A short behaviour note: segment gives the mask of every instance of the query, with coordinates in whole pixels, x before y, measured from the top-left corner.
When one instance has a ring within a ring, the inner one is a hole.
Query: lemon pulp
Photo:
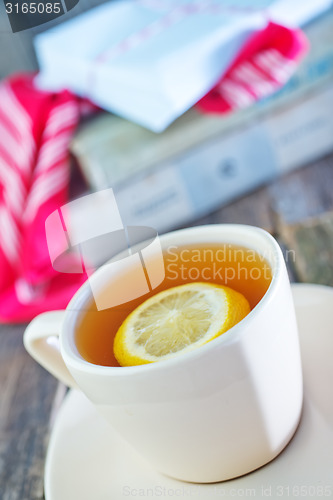
[[[131,312],[117,331],[114,342],[114,355],[121,366],[128,366],[149,363],[170,358],[197,348],[222,334],[244,318],[250,311],[249,303],[243,295],[228,287],[214,284],[197,282],[182,285],[167,289],[151,297]]]

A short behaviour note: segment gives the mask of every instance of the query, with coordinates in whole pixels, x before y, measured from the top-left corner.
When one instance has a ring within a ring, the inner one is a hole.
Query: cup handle
[[[25,330],[23,339],[24,345],[28,353],[44,368],[66,385],[72,388],[79,388],[66,366],[61,355],[59,345],[59,336],[65,316],[65,310],[54,311],[46,312],[34,318]]]

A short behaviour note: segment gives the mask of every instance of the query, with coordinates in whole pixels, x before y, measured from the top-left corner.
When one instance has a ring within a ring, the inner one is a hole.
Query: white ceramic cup
[[[266,257],[273,272],[273,278],[268,290],[257,306],[238,324],[222,335],[196,350],[165,361],[133,367],[107,367],[91,364],[81,357],[75,345],[75,333],[78,319],[90,295],[87,282],[80,288],[65,311],[48,312],[34,318],[24,334],[24,344],[30,354],[53,374],[70,386],[79,387],[120,434],[160,472],[178,479],[194,482],[216,482],[236,477],[252,471],[274,459],[290,441],[299,423],[302,404],[302,376],[298,335],[290,286],[282,253],[274,238],[259,228],[240,225],[209,225],[176,231],[160,237],[162,248],[200,244],[228,243],[247,247]],[[49,337],[59,334],[61,354]]]

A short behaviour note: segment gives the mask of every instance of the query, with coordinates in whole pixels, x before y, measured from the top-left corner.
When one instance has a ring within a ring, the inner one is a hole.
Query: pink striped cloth
[[[254,34],[245,45],[225,74],[213,89],[198,102],[197,107],[202,111],[208,113],[225,113],[246,107],[276,91],[287,82],[308,50],[309,44],[305,34],[299,29],[294,29],[270,22],[265,29]]]
[[[86,274],[61,274],[52,269],[45,236],[45,221],[49,214],[68,201],[69,168],[69,142],[80,117],[80,100],[66,91],[56,94],[41,92],[33,86],[33,76],[19,76],[0,84],[0,322],[26,322],[42,311],[63,308],[77,289],[86,280]]]

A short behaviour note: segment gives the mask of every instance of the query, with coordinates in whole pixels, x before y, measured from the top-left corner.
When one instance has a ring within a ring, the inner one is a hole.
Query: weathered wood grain
[[[206,217],[197,220],[194,225],[217,223],[234,223],[255,225],[268,231],[276,237],[282,247],[291,281],[301,281],[333,285],[333,255],[333,238],[326,213],[333,209],[333,154],[316,162],[288,174],[267,185],[248,194],[223,207]]]
[[[333,215],[332,211],[333,203],[333,154],[311,165],[280,179],[268,188],[271,199],[271,214],[274,233],[281,245],[285,247],[288,260],[287,264],[292,278],[296,281],[333,285]]]
[[[24,349],[22,342],[24,327],[20,326],[0,326],[0,333],[0,486],[0,500],[39,500],[43,498],[43,471],[45,455],[49,433],[49,420],[58,384],[54,378],[32,360]]]
[[[280,237],[287,247],[294,252],[294,267],[296,274],[300,281],[307,282],[316,283],[333,286],[333,212],[328,212],[318,216],[293,224],[286,224],[284,220],[280,217],[278,229]]]
[[[333,155],[329,155],[305,167],[282,177],[268,187],[268,195],[271,200],[272,210],[272,214],[276,213],[288,224],[304,221],[307,218],[317,216],[331,210],[333,205]]]

